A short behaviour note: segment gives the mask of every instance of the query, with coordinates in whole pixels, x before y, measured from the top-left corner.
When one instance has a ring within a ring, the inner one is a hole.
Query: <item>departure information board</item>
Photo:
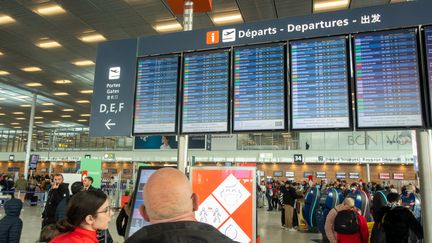
[[[291,48],[291,94],[292,100],[291,107],[292,129],[350,128],[350,110],[348,70],[349,66],[347,54],[347,41],[345,36],[336,37],[305,40],[290,42]]]
[[[274,130],[282,130],[286,128],[285,115],[285,73],[286,67],[285,62],[286,56],[285,45],[281,43],[237,48],[234,49],[234,131],[251,131]]]
[[[149,57],[139,58],[138,60],[137,81],[135,103],[134,134],[164,133],[176,133],[176,122],[178,78],[179,63],[179,59],[178,55],[170,55],[168,56]]]
[[[424,29],[425,35],[426,53],[427,68],[428,72],[429,88],[430,92],[432,89],[432,28],[430,25],[429,27],[425,27],[425,31]],[[431,101],[430,100],[432,106],[432,99]]]
[[[408,30],[404,30],[358,34],[354,38],[354,46],[355,66],[357,109],[357,127],[362,128],[385,127],[418,127],[423,125],[422,118],[422,110],[420,86],[416,30],[412,29]]]
[[[182,125],[181,133],[197,133],[220,132],[228,132],[229,115],[229,70],[230,66],[229,57],[230,53],[229,50],[217,50],[219,51],[200,52],[192,53],[184,55],[183,88]]]

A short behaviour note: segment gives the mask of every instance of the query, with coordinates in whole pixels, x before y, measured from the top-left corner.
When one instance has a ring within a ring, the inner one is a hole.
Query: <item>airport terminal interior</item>
[[[48,242],[60,233],[42,241],[40,234],[43,226],[58,224],[72,207],[64,206],[62,219],[59,201],[53,202],[54,191],[66,186],[65,205],[75,197],[73,185],[81,185],[79,191],[89,191],[88,182],[95,191],[104,193],[109,202],[106,214],[112,216],[108,227],[97,231],[100,242],[123,242],[150,224],[140,213],[140,205],[144,204],[143,187],[152,174],[163,168],[176,168],[186,175],[199,200],[199,206],[194,214],[196,220],[208,224],[232,240],[244,243],[333,242],[357,242],[379,242],[371,234],[385,233],[385,217],[378,216],[383,208],[399,206],[409,213],[421,230],[410,230],[410,242],[432,242],[432,210],[423,206],[432,204],[432,160],[431,156],[432,94],[432,16],[424,14],[432,5],[428,0],[131,0],[0,0],[0,243],[16,241],[2,237],[8,202],[21,201],[22,229],[18,243]],[[352,199],[361,241],[347,241],[337,227],[338,212],[331,209],[350,204]],[[390,201],[395,193],[401,201]]]

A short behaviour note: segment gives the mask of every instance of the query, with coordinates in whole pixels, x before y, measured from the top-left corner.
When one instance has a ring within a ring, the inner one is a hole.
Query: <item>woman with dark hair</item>
[[[71,243],[98,243],[96,230],[103,230],[107,229],[113,214],[108,200],[106,194],[100,191],[86,191],[84,192],[79,192],[70,199],[66,213],[66,217],[57,224],[57,228],[62,234],[54,238],[51,242],[56,243],[66,242]]]

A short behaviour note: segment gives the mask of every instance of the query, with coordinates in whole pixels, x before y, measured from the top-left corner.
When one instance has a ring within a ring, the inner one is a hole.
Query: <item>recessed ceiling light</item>
[[[20,95],[22,96],[17,96],[17,98],[22,99],[28,99],[29,97],[30,96]]]
[[[92,94],[93,92],[93,90],[81,90],[80,93],[87,94]]]
[[[221,13],[213,14],[212,20],[215,25],[233,24],[236,23],[242,23],[243,21],[242,15],[237,11],[233,12]]]
[[[35,119],[42,119],[44,118],[40,116],[36,116]]]
[[[313,11],[314,13],[319,12],[332,11],[341,9],[345,9],[349,7],[350,0],[331,0],[333,1],[327,0],[314,0]]]
[[[14,19],[11,17],[7,15],[0,15],[0,25],[3,24],[8,24],[16,22],[15,19]]]
[[[31,107],[33,105],[26,104],[22,104],[24,105],[20,105],[20,107]]]
[[[4,54],[4,53],[0,51],[0,56],[3,56]]]
[[[0,123],[0,126],[4,126],[5,124],[4,123]]]
[[[90,103],[90,101],[86,100],[78,100],[75,102],[82,104],[86,103]]]
[[[65,112],[70,112],[74,111],[74,109],[68,108],[61,110]]]
[[[54,95],[57,96],[65,96],[70,95],[66,92],[55,92]]]
[[[21,117],[17,117],[19,118],[16,118],[16,120],[26,120],[26,118]]]
[[[61,121],[53,120],[55,121],[50,121],[53,123],[59,123]]]
[[[54,111],[52,110],[42,110],[43,113],[52,113]]]
[[[78,61],[72,62],[72,63],[77,66],[90,66],[96,64],[93,61],[89,60],[80,60],[82,61]]]
[[[50,4],[52,5],[48,5],[37,8],[34,11],[40,15],[52,15],[61,14],[66,12],[62,7],[56,4]]]
[[[12,128],[17,129],[21,129],[23,127],[19,126],[15,126]]]
[[[41,68],[33,66],[29,66],[31,67],[27,67],[21,68],[22,71],[29,72],[37,72],[42,70]]]
[[[57,48],[62,46],[61,44],[55,41],[47,40],[43,41],[42,41],[35,44],[37,46],[41,48],[47,49],[52,48]]]
[[[105,41],[106,39],[103,35],[96,33],[92,33],[94,34],[90,34],[84,35],[79,37],[80,40],[84,42],[96,42]]]
[[[31,83],[27,83],[26,86],[31,87],[39,87],[43,85],[41,83],[33,82]]]
[[[7,115],[4,113],[0,113],[0,117],[1,116]]]
[[[14,122],[9,124],[13,125],[20,125],[20,123]]]
[[[3,76],[11,74],[7,71],[1,70],[0,70],[0,76]]]
[[[183,29],[183,28],[181,24],[175,20],[173,21],[163,22],[155,24],[153,27],[156,31],[161,33],[179,31]]]
[[[53,83],[60,84],[68,84],[73,83],[69,80],[56,80],[52,82],[55,82]]]
[[[47,106],[53,106],[54,104],[55,103],[47,102],[46,103],[42,103],[42,105]]]
[[[80,114],[81,117],[90,117],[90,114]]]
[[[88,120],[84,119],[80,119],[76,121],[80,122],[86,122]]]
[[[71,115],[61,115],[62,118],[67,118],[71,117]]]
[[[23,112],[14,112],[11,114],[19,115],[23,115],[25,113]]]
[[[38,124],[43,124],[43,122],[41,121],[36,121],[33,123]]]

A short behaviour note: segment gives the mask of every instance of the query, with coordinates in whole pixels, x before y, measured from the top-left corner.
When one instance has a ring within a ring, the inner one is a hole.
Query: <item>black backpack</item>
[[[356,212],[352,210],[345,210],[341,211],[338,211],[334,221],[334,229],[337,233],[344,234],[355,234],[360,232],[360,227],[358,217]]]

